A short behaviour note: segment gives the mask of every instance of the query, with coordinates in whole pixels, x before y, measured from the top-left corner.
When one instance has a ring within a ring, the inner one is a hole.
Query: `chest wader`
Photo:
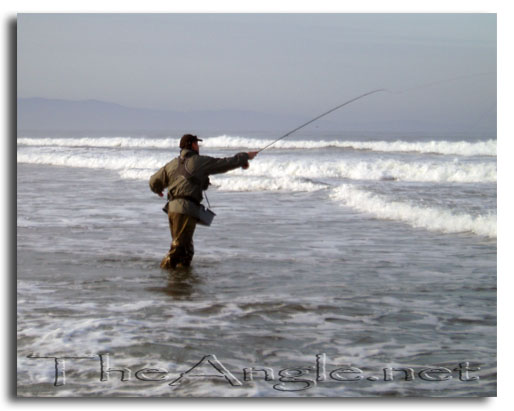
[[[194,255],[194,248],[193,237],[196,226],[196,218],[184,214],[176,213],[170,213],[168,216],[169,226],[172,238],[172,242],[170,246],[170,250],[162,260],[160,266],[162,269],[173,269],[177,267],[189,267]]]
[[[162,210],[167,214],[168,214],[169,201],[179,198],[185,199],[193,202],[198,206],[197,213],[198,223],[206,226],[210,226],[216,214],[208,208],[201,204],[199,200],[191,196],[172,196],[168,192],[168,201]],[[189,173],[185,165],[186,159],[195,154],[189,153],[190,154],[183,158],[180,155],[178,158],[179,164],[172,177],[172,180],[178,176],[183,176],[194,185],[199,186],[203,192],[206,190],[209,184],[209,180],[202,184],[201,180]]]
[[[205,208],[195,197],[189,196],[173,196],[168,192],[169,199],[164,209],[168,217],[172,241],[169,251],[161,262],[161,267],[166,269],[180,267],[189,267],[194,255],[194,249],[193,236],[197,222],[206,225],[210,225],[215,214]],[[200,218],[198,219],[188,215],[177,213],[168,214],[168,205],[170,201],[177,198],[182,198],[194,202],[201,210],[199,218],[204,214],[211,215],[210,219]],[[171,179],[173,179],[181,175],[194,185],[198,187],[202,190],[202,182],[186,170],[185,161],[191,154],[185,158],[179,157],[179,164]],[[209,184],[207,179],[206,185]]]

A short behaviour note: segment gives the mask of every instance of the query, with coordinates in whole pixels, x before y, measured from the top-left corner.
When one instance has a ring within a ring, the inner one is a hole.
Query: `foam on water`
[[[329,159],[310,158],[284,159],[265,157],[253,162],[248,170],[235,170],[231,174],[236,174],[255,177],[264,176],[267,181],[271,181],[268,177],[279,178],[286,176],[314,179],[331,178],[340,178],[356,180],[389,180],[427,182],[457,182],[462,183],[485,182],[497,182],[496,162],[470,162],[448,161],[403,161],[392,159],[364,160],[352,159]],[[30,150],[18,152],[18,163],[41,164],[98,169],[118,170],[122,178],[135,179],[147,179],[166,162],[171,159],[166,154],[130,153],[98,153],[61,151],[53,152],[42,152]],[[263,183],[257,187],[266,187]]]
[[[371,214],[377,218],[401,221],[417,228],[424,228],[433,231],[439,231],[449,233],[471,232],[480,235],[495,238],[497,233],[496,215],[472,216],[468,214],[456,213],[446,209],[423,207],[408,203],[390,200],[383,196],[376,195],[348,184],[343,184],[332,191],[330,195],[331,198],[359,211]]]
[[[214,187],[225,193],[211,197],[219,221],[209,229],[198,228],[194,265],[188,275],[160,271],[159,262],[169,245],[168,221],[160,209],[163,201],[148,190],[148,177],[177,154],[178,139],[136,139],[121,137],[82,142],[82,146],[66,146],[53,138],[45,145],[19,139],[18,164],[18,183],[25,188],[18,192],[18,395],[75,396],[176,396],[278,395],[272,384],[259,378],[235,392],[224,380],[192,379],[170,391],[169,382],[207,354],[214,354],[242,380],[242,367],[272,367],[275,372],[287,367],[314,366],[316,353],[328,353],[330,369],[349,364],[364,369],[367,376],[386,367],[456,367],[460,361],[470,361],[481,366],[480,382],[460,382],[458,375],[443,384],[404,381],[320,384],[304,395],[352,395],[463,396],[495,394],[496,242],[479,236],[496,238],[496,158],[454,156],[333,149],[265,151],[248,168],[210,177]],[[170,371],[169,379],[163,382],[121,381],[118,372],[108,381],[99,381],[98,359],[69,362],[67,385],[60,388],[53,387],[54,365],[52,359],[30,359],[28,355],[93,355],[111,353],[111,367],[136,369],[162,367]],[[231,144],[255,144],[227,136],[227,141],[213,141],[227,150],[207,150],[218,156],[233,155]],[[158,143],[170,144],[165,150],[151,149]],[[466,148],[453,146],[462,156]]]
[[[235,171],[228,175],[215,175],[210,177],[211,184],[218,189],[224,191],[237,191],[241,192],[248,191],[279,191],[302,192],[309,192],[327,188],[327,184],[317,183],[302,177],[287,176],[287,175],[272,177],[257,175],[246,175]],[[155,170],[147,169],[125,169],[119,171],[119,175],[124,179],[130,179],[147,181]]]
[[[365,150],[384,152],[406,152],[433,153],[447,155],[474,156],[496,156],[497,146],[496,140],[474,142],[462,141],[430,141],[426,142],[388,141],[367,141],[325,140],[318,141],[312,140],[294,140],[288,139],[279,141],[269,149],[297,149],[334,148]],[[72,138],[38,138],[22,137],[17,140],[19,146],[45,146],[68,147],[128,148],[143,148],[168,149],[177,148],[180,139],[175,138],[148,138],[126,137],[94,137]],[[201,145],[210,148],[234,148],[257,149],[264,147],[271,143],[274,139],[260,139],[224,135],[215,137],[206,137]]]
[[[478,182],[496,182],[496,164],[491,162],[463,163],[457,161],[447,162],[423,161],[414,161],[408,162],[391,159],[366,160],[346,159],[330,160],[311,158],[290,160],[276,159],[261,159],[252,163],[250,169],[245,172],[250,175],[265,175],[276,177],[285,175],[309,178],[342,178],[356,180],[390,180],[428,182],[459,182],[463,183]]]
[[[146,156],[142,155],[113,153],[111,156],[104,153],[81,153],[69,151],[60,152],[45,152],[30,151],[26,152],[18,152],[17,163],[39,164],[83,168],[98,169],[117,170],[138,168],[157,169],[163,165],[163,156]]]
[[[308,192],[315,191],[328,188],[325,184],[320,184],[298,178],[293,178],[286,176],[273,178],[267,177],[233,177],[227,178],[215,177],[211,178],[213,185],[219,189],[225,191],[286,191],[299,192],[297,191]]]

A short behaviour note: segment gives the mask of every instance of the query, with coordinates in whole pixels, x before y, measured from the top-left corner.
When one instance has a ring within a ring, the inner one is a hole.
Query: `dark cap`
[[[191,148],[192,143],[200,141],[204,141],[196,136],[191,134],[186,134],[184,135],[183,135],[180,141],[180,148],[182,149],[187,148]]]

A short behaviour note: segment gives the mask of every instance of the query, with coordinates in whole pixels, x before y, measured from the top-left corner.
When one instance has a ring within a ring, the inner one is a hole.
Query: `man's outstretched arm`
[[[216,158],[205,156],[201,156],[205,163],[201,166],[203,172],[208,175],[224,173],[231,170],[235,169],[239,167],[248,168],[248,161],[254,158],[257,154],[257,152],[241,152],[232,157],[220,158]]]

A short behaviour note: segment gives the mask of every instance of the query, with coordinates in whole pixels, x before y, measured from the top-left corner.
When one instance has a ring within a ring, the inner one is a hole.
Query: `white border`
[[[449,409],[497,408],[506,403],[510,388],[508,379],[512,356],[507,352],[511,344],[509,333],[510,292],[512,271],[509,256],[512,252],[512,224],[509,216],[514,208],[511,179],[513,175],[512,144],[513,136],[511,123],[512,78],[514,71],[512,64],[512,30],[513,20],[511,2],[496,0],[477,0],[459,1],[453,0],[411,1],[401,0],[351,2],[320,0],[312,1],[270,0],[253,1],[203,0],[174,1],[152,0],[137,2],[99,0],[77,1],[49,0],[45,1],[25,0],[15,1],[5,0],[2,4],[3,27],[2,56],[7,57],[7,20],[15,17],[18,12],[240,12],[437,12],[448,13],[479,12],[498,13],[498,175],[498,204],[499,226],[498,246],[499,352],[499,362],[498,399],[481,400],[443,401],[432,400],[418,401],[407,400],[353,401],[344,400],[316,401],[315,406],[331,409],[349,408],[386,409],[413,407],[424,409],[428,408]],[[100,405],[98,401],[43,401],[14,401],[8,398],[6,375],[14,379],[13,370],[4,369],[0,376],[4,394],[3,409],[37,407],[49,408],[76,407],[80,408]],[[315,404],[311,401],[247,401],[221,401],[197,402],[195,406],[226,409],[243,407],[250,408],[276,406],[282,408],[310,408]],[[4,146],[2,161],[4,168],[1,188],[4,194],[2,204],[3,227],[7,226],[8,221],[7,210],[7,182],[15,176],[8,175],[7,165],[7,151]],[[8,129],[7,107],[14,102],[7,100],[7,64],[3,64],[3,89],[2,110],[4,130]],[[194,404],[190,401],[152,401],[148,406],[155,408],[178,408]],[[8,276],[16,273],[7,273],[7,245],[15,239],[8,237],[4,230],[1,247],[5,282]],[[141,401],[122,401],[116,402],[105,400],[100,403],[107,408],[121,406],[125,408],[138,408],[142,405]],[[13,297],[7,295],[8,287],[4,285],[4,304]],[[4,340],[4,356],[9,359],[8,349]],[[10,136],[4,133],[4,144]],[[15,313],[6,313],[6,318]]]

